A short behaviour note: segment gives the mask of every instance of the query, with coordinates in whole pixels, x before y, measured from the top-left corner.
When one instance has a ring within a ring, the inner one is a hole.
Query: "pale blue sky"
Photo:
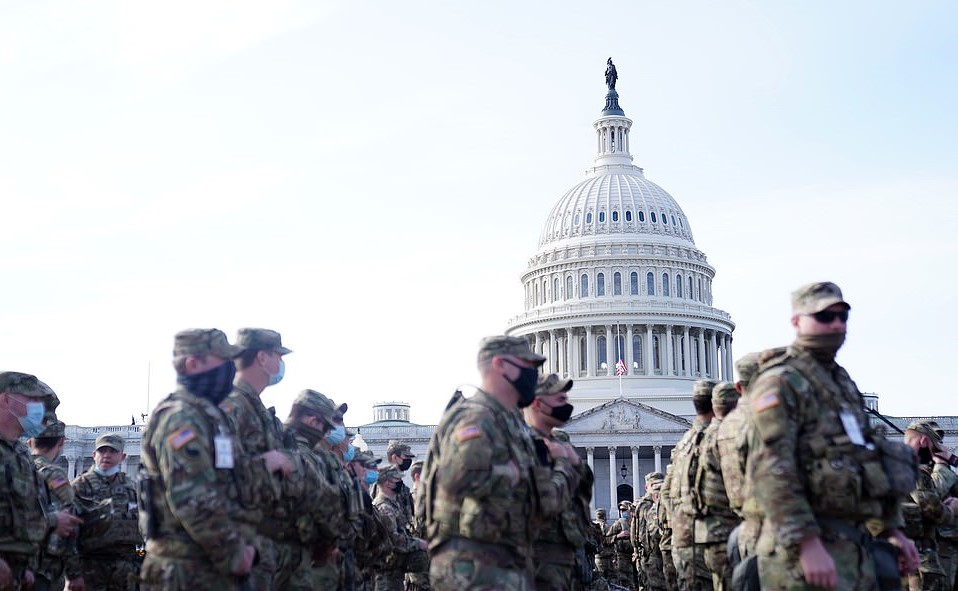
[[[552,205],[591,166],[595,143],[591,124],[603,107],[605,58],[616,60],[622,106],[632,120],[634,162],[676,198],[691,221],[697,245],[716,269],[715,303],[735,319],[735,355],[790,341],[788,292],[808,280],[830,279],[840,283],[853,307],[849,339],[839,358],[864,390],[880,393],[882,410],[894,414],[955,414],[951,323],[956,307],[958,235],[958,5],[952,2],[539,2],[274,2],[0,2],[0,128],[1,268],[8,286],[0,300],[0,357],[5,368],[36,373],[59,392],[63,420],[82,425],[124,423],[145,410],[149,365],[151,405],[174,386],[170,355],[173,332],[190,326],[275,327],[291,349],[286,379],[263,396],[283,414],[297,391],[308,386],[350,403],[349,424],[368,422],[374,400],[411,401],[414,422],[433,423],[456,385],[475,381],[474,354],[480,336],[499,332],[522,307],[521,275]]]

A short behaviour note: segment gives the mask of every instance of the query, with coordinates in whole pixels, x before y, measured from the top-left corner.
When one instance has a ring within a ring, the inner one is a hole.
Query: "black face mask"
[[[216,405],[226,398],[233,388],[233,381],[236,371],[233,361],[228,361],[203,373],[191,375],[179,375],[176,380],[189,392],[198,397],[203,398]]]
[[[550,416],[564,423],[568,421],[573,412],[574,408],[573,404],[566,403],[566,404],[554,407],[550,407]]]
[[[520,370],[520,375],[514,380],[504,376],[513,386],[519,395],[519,399],[517,405],[520,408],[528,407],[535,399],[535,391],[538,380],[539,373],[537,368],[529,368],[521,366],[504,358],[503,361],[512,365]]]
[[[412,462],[412,458],[405,458],[398,466],[399,469],[404,472],[408,470],[411,466]]]
[[[933,455],[930,449],[923,447],[918,450],[918,460],[920,465],[925,465],[933,463]]]

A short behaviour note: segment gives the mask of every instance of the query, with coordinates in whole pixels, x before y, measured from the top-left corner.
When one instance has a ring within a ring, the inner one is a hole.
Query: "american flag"
[[[621,358],[616,364],[615,369],[615,376],[621,376],[626,374],[627,370],[626,366]]]

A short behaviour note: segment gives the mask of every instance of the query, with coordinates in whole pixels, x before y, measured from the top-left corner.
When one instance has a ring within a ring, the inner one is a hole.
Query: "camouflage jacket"
[[[729,506],[738,516],[743,516],[743,507],[745,499],[746,479],[746,468],[748,453],[748,442],[747,431],[749,424],[747,409],[743,398],[743,403],[734,409],[718,424],[716,438],[721,471]]]
[[[731,531],[740,520],[731,509],[723,475],[721,452],[718,440],[720,429],[724,421],[716,417],[706,429],[700,447],[700,459],[694,484],[696,508],[702,524],[696,524],[695,543],[725,543]]]
[[[606,543],[611,544],[617,555],[627,556],[632,557],[633,549],[629,536],[619,538],[618,535],[623,532],[629,533],[632,518],[620,517],[609,527],[605,534]]]
[[[756,501],[766,517],[762,532],[763,539],[773,540],[789,560],[797,560],[800,541],[808,535],[821,535],[819,517],[857,523],[880,517],[884,529],[898,527],[900,523],[896,498],[876,499],[869,496],[869,484],[864,478],[880,460],[872,442],[880,437],[873,433],[865,416],[862,396],[845,370],[833,362],[824,365],[798,346],[766,351],[760,355],[759,375],[751,384],[748,401],[751,423],[748,472]]]
[[[31,558],[34,568],[41,545],[47,534],[56,524],[56,515],[48,511],[49,503],[46,496],[46,489],[24,444],[19,441],[10,442],[0,437],[0,555],[9,553]]]
[[[127,478],[125,473],[120,472],[112,476],[102,476],[96,472],[94,466],[73,480],[72,485],[76,496],[88,503],[94,504],[105,499],[110,499],[113,513],[107,528],[96,536],[89,536],[82,528],[77,543],[81,555],[92,553],[99,554],[129,554],[132,547],[143,543],[139,530],[136,491],[132,483]]]
[[[698,515],[697,503],[693,496],[698,494],[694,486],[700,460],[700,445],[709,422],[696,417],[691,428],[689,429],[671,452],[672,477],[668,494],[669,512],[669,523],[672,533],[671,539],[672,547],[689,547],[693,545],[695,520]]]
[[[381,491],[373,501],[374,508],[385,529],[390,555],[386,562],[386,569],[393,570],[402,569],[405,561],[400,555],[407,555],[418,549],[418,542],[401,522],[404,517],[401,508],[395,499],[388,497]]]
[[[237,377],[234,383],[234,388],[227,398],[220,403],[220,407],[234,425],[236,435],[242,440],[246,452],[252,454],[258,454],[283,447],[283,426],[276,416],[274,410],[266,408],[260,397],[247,382]]]
[[[553,469],[541,466],[537,459],[534,444],[518,410],[505,407],[487,392],[479,391],[468,400],[458,393],[450,403],[432,438],[424,465],[421,485],[425,487],[418,510],[424,512],[431,549],[454,537],[503,546],[516,556],[518,562],[531,558],[533,545],[543,521],[558,513],[567,506],[580,477],[568,460],[559,460]]]
[[[52,580],[56,579],[63,571],[69,580],[78,577],[81,573],[75,537],[63,538],[51,531],[41,552],[40,560],[37,572]],[[50,513],[65,509],[76,515],[77,512],[74,499],[75,493],[65,470],[42,455],[34,455],[33,460],[39,474],[47,489],[47,496],[51,504]]]
[[[344,514],[338,481],[332,481],[329,477],[330,471],[325,458],[316,451],[308,438],[291,428],[289,432],[296,447],[286,450],[294,468],[292,474],[281,480],[282,493],[280,503],[282,508],[272,513],[284,515],[283,519],[267,517],[264,522],[274,525],[281,534],[278,538],[313,547],[332,547],[339,536],[339,525],[344,520]]]
[[[953,497],[958,497],[958,476],[948,465],[935,463],[932,472],[932,478],[935,483],[942,498]],[[939,526],[939,537],[943,539],[954,541],[958,540],[958,519],[955,519],[951,525]]]
[[[938,526],[949,526],[953,524],[954,520],[953,514],[943,502],[944,497],[933,479],[931,465],[921,465],[916,488],[902,505],[902,511],[905,521],[905,533],[916,542],[920,548],[935,546]]]
[[[584,462],[575,468],[579,476],[579,483],[569,504],[559,514],[544,520],[535,542],[567,546],[570,552],[585,545],[588,525],[588,511],[593,481],[592,471]],[[530,427],[529,432],[535,443],[540,464],[552,470],[555,464],[545,451],[545,446],[537,442],[546,439],[553,441],[568,442],[568,436],[563,432],[553,433],[548,435]]]

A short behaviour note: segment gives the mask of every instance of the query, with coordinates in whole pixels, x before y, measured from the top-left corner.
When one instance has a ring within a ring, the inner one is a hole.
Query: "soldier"
[[[262,328],[241,328],[237,334],[236,345],[244,350],[236,360],[237,371],[232,391],[226,399],[219,404],[230,420],[246,454],[252,456],[283,448],[282,427],[272,408],[267,409],[260,398],[265,388],[278,384],[285,376],[285,362],[283,357],[292,351],[283,346],[280,333]],[[254,589],[266,591],[289,579],[295,569],[297,549],[280,539],[283,530],[293,526],[294,517],[286,514],[284,508],[289,504],[280,502],[251,507],[235,517],[257,529],[256,543],[259,559],[253,569],[252,580]]]
[[[145,591],[185,591],[195,589],[214,591],[234,591],[250,572],[256,553],[253,530],[236,519],[237,514],[260,503],[257,484],[271,481],[272,472],[292,473],[292,464],[276,450],[252,458],[233,451],[242,445],[232,432],[230,422],[217,406],[231,392],[235,370],[232,360],[242,352],[241,348],[229,344],[225,334],[216,329],[189,329],[176,334],[174,341],[173,363],[179,387],[153,410],[142,439],[141,471],[139,477],[141,526],[147,537],[146,556],[141,572],[141,588]]]
[[[648,508],[654,503],[651,488],[651,484],[657,476],[661,479],[665,477],[656,471],[645,475],[645,494],[633,503],[633,512],[630,524],[629,536],[633,549],[632,561],[635,566],[636,576],[638,582],[638,586],[643,588],[647,586],[645,572],[641,565],[641,555],[643,551],[642,544],[642,539],[640,533],[644,528],[643,520],[648,511]]]
[[[669,516],[672,510],[672,506],[670,496],[671,484],[673,476],[673,465],[669,463],[666,467],[665,477],[661,486],[656,511],[656,521],[659,531],[659,547],[662,557],[663,573],[668,591],[678,591],[678,578],[672,551],[672,530]]]
[[[613,573],[613,563],[615,552],[613,546],[605,542],[605,535],[608,528],[607,517],[607,511],[603,507],[595,510],[595,519],[592,523],[595,531],[599,547],[595,559],[595,568],[599,575],[607,579],[612,577]]]
[[[537,591],[570,591],[574,581],[586,584],[591,583],[592,565],[584,563],[588,509],[591,499],[593,476],[588,466],[580,463],[578,467],[579,482],[573,502],[559,514],[545,521],[537,536],[533,560],[535,567],[535,583]],[[573,384],[572,379],[561,379],[555,374],[539,377],[534,402],[524,410],[524,417],[535,443],[540,464],[552,468],[552,461],[544,440],[556,442],[568,442],[568,435],[558,429],[570,419],[574,409],[568,401],[568,394]]]
[[[726,591],[730,589],[732,572],[726,554],[726,548],[729,535],[740,520],[731,509],[722,473],[721,451],[718,445],[718,432],[725,416],[736,407],[740,395],[735,385],[728,382],[720,382],[713,388],[712,395],[713,420],[705,431],[700,447],[700,461],[693,495],[700,518],[695,523],[695,544],[701,545],[705,564],[711,574],[713,587],[717,591]]]
[[[955,514],[958,510],[958,499],[951,499],[946,502],[932,475],[934,466],[934,454],[942,452],[942,441],[929,422],[918,420],[907,425],[903,438],[904,443],[913,449],[919,458],[919,476],[916,488],[901,508],[905,519],[905,531],[915,543],[920,556],[920,563],[918,575],[910,577],[910,587],[916,591],[941,591],[949,589],[947,578],[938,553],[937,535],[939,526],[951,526],[955,521]]]
[[[539,367],[546,358],[531,351],[525,338],[499,336],[482,339],[477,360],[483,386],[469,399],[458,393],[450,403],[431,440],[423,472],[424,498],[417,511],[425,511],[429,539],[431,585],[438,591],[494,588],[510,591],[528,591],[533,588],[531,559],[536,532],[542,520],[564,508],[577,484],[579,456],[570,445],[544,441],[555,463],[554,471],[538,465],[535,448],[516,409],[528,406],[534,399]]]
[[[673,467],[669,493],[672,555],[676,570],[678,585],[681,590],[712,590],[711,574],[705,565],[703,548],[694,544],[696,522],[700,517],[694,498],[694,480],[698,472],[702,438],[713,417],[711,397],[715,381],[704,379],[696,381],[693,387],[692,401],[696,414],[693,424],[672,451],[671,460]]]
[[[415,457],[409,445],[401,441],[391,439],[387,445],[386,458],[387,463],[395,465],[402,474],[409,470]],[[410,489],[401,481],[396,490],[396,500],[401,510],[400,522],[405,528],[411,527],[414,507],[412,495]],[[374,491],[374,497],[378,491]]]
[[[375,576],[375,591],[403,591],[405,569],[411,555],[417,551],[425,551],[427,547],[425,540],[412,536],[400,520],[404,518],[398,499],[397,491],[402,480],[402,473],[395,464],[388,464],[379,471],[378,492],[373,504],[385,527],[391,549],[384,566]]]
[[[632,558],[634,552],[630,537],[630,533],[632,514],[632,503],[628,501],[621,501],[618,506],[620,517],[607,529],[604,540],[614,548],[614,574],[610,582],[614,583],[631,590],[635,588],[637,584],[635,570]]]
[[[41,543],[51,531],[62,537],[70,537],[80,520],[64,508],[56,512],[47,512],[46,488],[30,458],[28,450],[19,440],[20,436],[35,437],[43,431],[47,405],[52,405],[55,393],[33,375],[9,371],[0,373],[0,474],[5,475],[0,480],[0,589],[16,591],[34,584],[34,571]]]
[[[431,591],[431,587],[429,583],[428,568],[428,555],[422,572],[407,572],[405,581],[406,583],[406,591]],[[413,508],[418,503],[417,499],[423,494],[421,485],[420,485],[423,466],[423,461],[419,460],[412,463],[410,470],[410,475],[413,481],[412,493],[413,499]],[[410,530],[413,536],[424,539],[426,538],[424,515],[414,512],[412,526]]]
[[[47,489],[47,496],[54,511],[65,510],[73,514],[77,512],[73,488],[65,470],[56,463],[63,450],[65,443],[65,425],[62,421],[54,420],[48,424],[42,433],[29,441],[35,466]],[[50,533],[42,550],[38,568],[35,573],[35,582],[33,587],[34,591],[49,591],[53,589],[63,589],[65,577],[73,591],[83,591],[85,587],[78,555],[74,530],[69,538]]]
[[[136,491],[133,484],[121,470],[121,463],[126,459],[124,439],[116,434],[104,434],[96,439],[93,455],[94,463],[91,468],[73,480],[71,484],[82,505],[92,506],[109,499],[113,508],[108,527],[91,536],[89,528],[81,528],[77,542],[84,581],[93,589],[108,591],[125,591],[138,588],[140,561],[135,549],[143,543],[138,527]]]
[[[844,590],[877,588],[875,562],[866,559],[864,521],[879,518],[884,529],[879,536],[898,546],[899,560],[905,571],[914,571],[919,564],[915,547],[898,529],[896,488],[892,486],[899,474],[881,473],[881,455],[895,450],[873,432],[864,414],[863,397],[845,370],[835,362],[835,356],[844,341],[849,308],[836,284],[824,282],[805,285],[792,294],[792,323],[797,337],[791,346],[761,353],[759,373],[749,391],[751,425],[748,471],[753,493],[765,518],[757,548],[761,588],[771,590],[817,587]]]
[[[649,501],[641,503],[633,518],[633,545],[638,554],[636,568],[644,577],[644,590],[649,591],[666,591],[667,587],[660,548],[661,533],[658,522],[658,505],[660,501],[660,492],[665,476],[660,472],[653,472],[646,475],[646,488]]]
[[[951,525],[938,527],[938,535],[939,554],[946,581],[946,589],[953,589],[956,583],[956,570],[958,570],[958,518]],[[932,473],[932,477],[937,486],[940,493],[946,498],[958,498],[958,476],[950,467],[946,458],[942,457],[943,454],[939,453],[933,456],[934,466]]]

